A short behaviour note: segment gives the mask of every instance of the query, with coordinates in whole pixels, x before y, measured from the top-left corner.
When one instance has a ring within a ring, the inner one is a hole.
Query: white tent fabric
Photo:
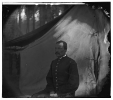
[[[21,92],[25,95],[31,95],[40,91],[44,89],[46,85],[46,76],[50,67],[51,61],[56,58],[55,54],[54,53],[55,42],[59,40],[63,40],[67,42],[68,46],[67,55],[72,58],[77,62],[79,74],[80,82],[79,87],[75,93],[76,96],[83,95],[89,95],[92,89],[96,88],[96,78],[94,74],[94,54],[96,59],[99,52],[99,50],[106,51],[99,55],[101,60],[102,56],[107,54],[106,47],[107,43],[104,42],[105,34],[107,34],[110,29],[109,28],[109,23],[106,18],[106,17],[102,12],[101,10],[94,10],[87,6],[80,5],[72,8],[64,17],[43,36],[34,42],[30,44],[27,48],[20,52],[21,56],[21,69],[20,84],[19,82]],[[100,80],[105,77],[106,73],[104,71],[104,75],[102,77],[99,73],[99,78]],[[98,48],[103,46],[103,50]],[[105,67],[102,67],[103,69],[105,68],[107,69],[106,65]],[[99,41],[99,45],[98,43],[97,41]],[[99,66],[100,68],[101,69],[101,66]]]

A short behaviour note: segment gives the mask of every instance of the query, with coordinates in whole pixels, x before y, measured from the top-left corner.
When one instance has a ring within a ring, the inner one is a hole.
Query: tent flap
[[[58,17],[53,20],[42,26],[37,29],[36,29],[33,31],[29,33],[28,33],[25,35],[15,39],[7,42],[6,41],[5,46],[23,46],[27,45],[37,39],[41,37],[50,30],[52,26],[53,26],[67,14],[70,10],[70,8],[71,10],[73,6],[71,6],[68,10]]]

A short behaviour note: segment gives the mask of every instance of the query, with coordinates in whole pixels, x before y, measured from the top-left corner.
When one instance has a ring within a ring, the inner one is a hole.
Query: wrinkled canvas
[[[46,84],[46,76],[49,70],[52,59],[53,61],[56,57],[54,51],[56,41],[61,40],[63,40],[67,42],[68,46],[67,55],[72,58],[77,62],[80,80],[79,81],[79,88],[75,92],[75,96],[90,95],[91,91],[96,88],[96,87],[107,74],[108,72],[107,59],[109,55],[107,51],[107,47],[110,45],[105,41],[106,35],[108,33],[110,29],[109,23],[105,15],[102,11],[97,9],[95,10],[87,6],[83,6],[79,5],[81,6],[76,6],[71,9],[62,19],[45,34],[40,38],[29,44],[25,49],[20,52],[21,60],[21,73],[20,78],[19,87],[23,95],[33,95],[31,94],[37,93],[45,88]],[[94,71],[96,67],[98,71]],[[96,77],[96,72],[97,72],[98,75]],[[98,61],[98,65],[96,62],[94,61]]]

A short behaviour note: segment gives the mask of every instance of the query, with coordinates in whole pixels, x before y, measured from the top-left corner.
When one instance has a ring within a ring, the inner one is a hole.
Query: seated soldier
[[[51,64],[50,69],[48,73],[46,78],[47,82],[46,88],[42,91],[33,95],[32,97],[73,97],[75,96],[75,92],[77,89],[79,85],[79,76],[77,67],[77,63],[72,59],[70,58],[66,55],[67,47],[67,43],[63,41],[58,41],[56,44],[55,49],[55,53],[57,57],[57,59],[53,60]]]

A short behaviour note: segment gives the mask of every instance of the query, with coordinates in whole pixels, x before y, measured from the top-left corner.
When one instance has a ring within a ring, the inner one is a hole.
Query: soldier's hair
[[[67,49],[67,43],[65,41],[59,40],[61,41],[57,41],[56,44],[63,43],[63,46],[66,51]]]

